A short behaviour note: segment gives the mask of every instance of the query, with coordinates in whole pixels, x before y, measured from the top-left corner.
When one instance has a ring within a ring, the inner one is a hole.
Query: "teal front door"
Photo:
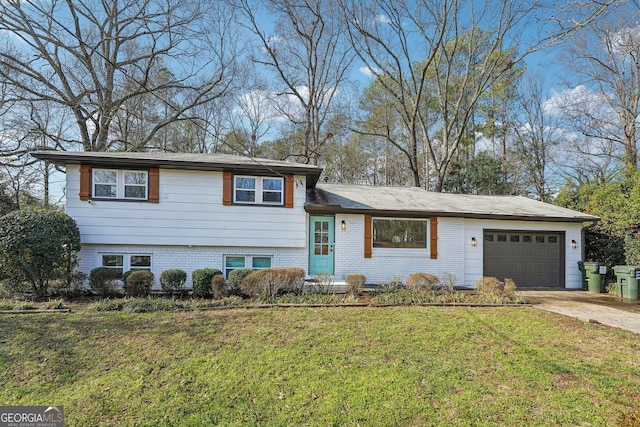
[[[310,219],[310,251],[309,274],[325,274],[334,275],[334,217],[312,216]]]

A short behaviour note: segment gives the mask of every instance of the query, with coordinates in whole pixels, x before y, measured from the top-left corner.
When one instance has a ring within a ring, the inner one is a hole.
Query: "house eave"
[[[383,217],[425,218],[434,217],[444,217],[473,219],[494,220],[529,221],[540,222],[548,222],[581,223],[598,221],[600,219],[592,216],[576,217],[542,216],[530,215],[508,214],[479,213],[475,212],[452,212],[433,210],[401,210],[361,209],[350,209],[335,205],[305,204],[305,211],[311,215],[355,214],[369,215]]]
[[[157,167],[167,169],[210,171],[232,171],[238,173],[273,175],[305,175],[307,179],[307,189],[315,186],[322,172],[322,168],[317,166],[294,163],[280,162],[246,157],[241,161],[231,161],[219,160],[212,157],[205,159],[198,160],[195,155],[189,160],[165,158],[153,153],[98,153],[76,152],[42,151],[30,153],[35,158],[48,161],[61,166],[69,164],[87,164],[92,166],[120,168],[134,167],[141,168]]]

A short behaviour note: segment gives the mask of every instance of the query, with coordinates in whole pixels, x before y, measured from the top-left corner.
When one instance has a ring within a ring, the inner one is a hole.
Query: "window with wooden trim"
[[[373,248],[394,248],[417,249],[427,249],[427,237],[428,224],[426,219],[410,219],[388,218],[373,218]]]
[[[284,205],[284,179],[280,177],[270,177],[248,176],[235,175],[233,182],[234,186],[233,193],[233,199],[234,203],[243,204]]]
[[[148,200],[148,171],[130,170],[102,169],[93,168],[92,173],[92,197],[98,199],[115,199],[138,200]]]

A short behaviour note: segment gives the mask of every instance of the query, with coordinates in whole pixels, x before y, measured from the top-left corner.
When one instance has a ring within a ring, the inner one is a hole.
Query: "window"
[[[261,269],[270,268],[272,264],[272,256],[256,256],[234,255],[230,255],[225,257],[225,277],[229,278],[228,277],[230,272],[238,268],[250,268],[256,270]]]
[[[239,203],[258,204],[279,205],[283,205],[284,183],[284,178],[259,177],[243,176],[235,176],[234,181],[234,202]]]
[[[427,220],[395,219],[377,219],[373,218],[373,248],[414,248],[427,249]]]
[[[93,197],[100,198],[143,200],[147,200],[148,184],[148,172],[144,171],[112,170],[110,169],[93,169]]]
[[[122,278],[124,262],[124,256],[122,255],[106,254],[102,256],[102,261],[101,266],[106,268],[113,269],[118,271],[118,276]]]
[[[130,255],[130,270],[151,270],[151,255]]]
[[[101,265],[103,267],[117,269],[121,278],[123,273],[124,272],[130,270],[151,270],[151,255],[142,255],[134,254],[136,255],[113,254],[102,254]]]

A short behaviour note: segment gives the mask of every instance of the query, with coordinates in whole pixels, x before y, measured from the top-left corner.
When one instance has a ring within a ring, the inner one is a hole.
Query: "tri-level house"
[[[577,266],[583,255],[583,227],[597,221],[597,217],[522,197],[461,195],[429,192],[419,188],[329,184],[319,182],[323,168],[304,164],[226,155],[148,153],[39,151],[31,155],[66,168],[66,212],[77,222],[81,235],[82,249],[79,255],[79,269],[86,273],[99,266],[125,271],[132,269],[150,269],[157,277],[164,269],[179,268],[189,272],[203,267],[217,268],[227,274],[235,268],[302,267],[310,277],[327,273],[338,283],[351,273],[364,273],[370,283],[382,283],[399,278],[403,281],[411,272],[452,273],[460,286],[470,286],[482,276],[511,277],[519,287],[581,287],[581,274]]]

